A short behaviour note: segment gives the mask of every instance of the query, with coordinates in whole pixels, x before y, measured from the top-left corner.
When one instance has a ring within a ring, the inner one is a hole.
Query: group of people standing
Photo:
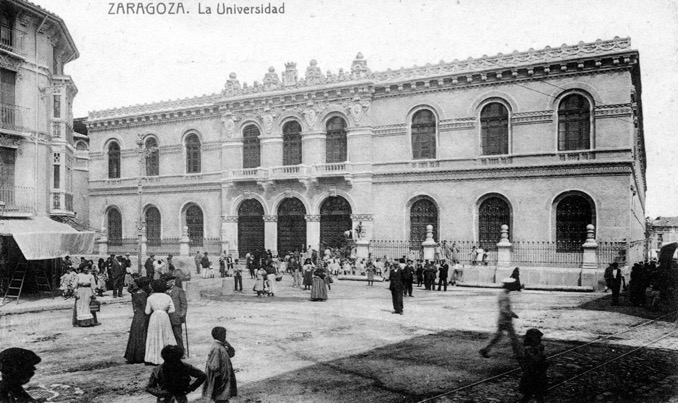
[[[138,277],[128,289],[132,295],[132,306],[134,314],[130,330],[126,351],[124,356],[129,364],[144,363],[156,365],[163,363],[161,352],[166,345],[178,345],[184,352],[184,342],[182,334],[182,326],[186,321],[187,310],[188,306],[185,291],[176,285],[176,277],[171,276],[164,279],[151,280],[147,277]]]

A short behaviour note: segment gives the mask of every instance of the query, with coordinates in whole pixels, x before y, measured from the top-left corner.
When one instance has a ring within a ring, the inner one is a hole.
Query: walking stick
[[[186,336],[186,357],[189,358],[190,358],[189,347],[188,330],[186,321],[184,321],[185,332]]]

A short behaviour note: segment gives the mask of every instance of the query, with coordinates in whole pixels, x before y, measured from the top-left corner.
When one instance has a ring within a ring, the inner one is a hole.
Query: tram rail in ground
[[[635,354],[645,351],[649,347],[672,336],[678,335],[678,329],[672,326],[669,330],[651,326],[661,322],[672,322],[678,319],[678,309],[653,319],[640,321],[616,333],[600,336],[594,339],[554,353],[547,358],[551,364],[549,370],[549,401],[571,401],[576,394],[598,394],[592,383],[602,377],[601,373],[608,375],[627,360],[632,360]],[[419,401],[418,403],[433,403],[479,401],[475,398],[479,389],[491,384],[498,385],[497,390],[516,389],[521,375],[520,366],[508,371],[455,388]],[[557,398],[554,400],[552,396],[563,396],[562,400]]]

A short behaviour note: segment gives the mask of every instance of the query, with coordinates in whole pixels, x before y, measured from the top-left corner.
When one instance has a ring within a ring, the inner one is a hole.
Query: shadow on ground
[[[576,307],[568,308],[571,309],[579,309],[620,313],[627,315],[635,316],[644,319],[664,321],[667,322],[674,322],[678,316],[675,307],[663,306],[655,310],[649,308],[649,306],[635,306],[630,303],[628,292],[622,292],[620,296],[620,303],[616,306],[612,306],[612,297],[609,293],[596,299],[587,302]]]

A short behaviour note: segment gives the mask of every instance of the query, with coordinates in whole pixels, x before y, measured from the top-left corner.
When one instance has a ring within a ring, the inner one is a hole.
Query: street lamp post
[[[138,258],[138,274],[141,275],[142,265],[142,246],[143,232],[145,223],[143,219],[142,203],[143,181],[143,177],[144,157],[146,153],[144,146],[143,135],[138,133],[138,138],[136,142],[138,149],[139,158],[138,183],[138,188],[137,192],[138,196],[138,218],[137,222]]]

